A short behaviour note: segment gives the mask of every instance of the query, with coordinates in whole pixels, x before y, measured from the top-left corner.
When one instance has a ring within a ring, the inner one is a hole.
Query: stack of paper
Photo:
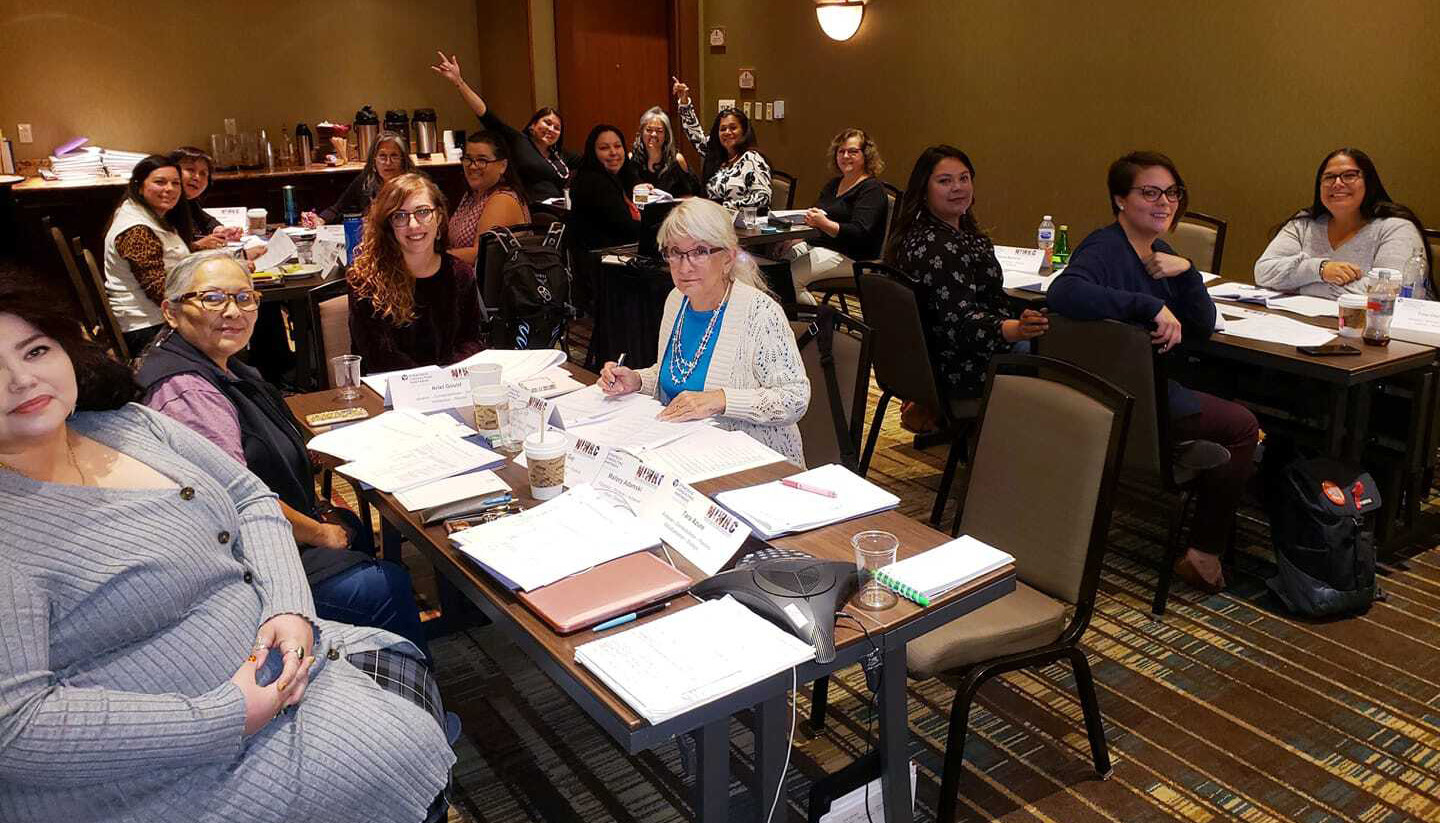
[[[584,385],[572,377],[565,369],[557,367],[551,367],[534,376],[516,381],[516,385],[535,396],[547,399],[555,398],[584,389]]]
[[[930,600],[1014,562],[1014,558],[1007,553],[967,535],[911,557],[888,565],[876,572],[876,578],[889,587],[910,599],[927,606]]]
[[[653,418],[663,409],[662,405],[652,397],[638,393],[634,393],[613,397],[606,396],[597,383],[556,399],[555,406],[559,410],[563,423],[567,428],[623,414],[647,414]]]
[[[830,806],[830,810],[820,816],[818,823],[884,823],[884,799],[882,787],[882,779],[878,777],[871,781],[868,787],[862,786],[833,801]],[[909,765],[911,806],[913,811],[917,774],[916,762],[911,760]],[[868,795],[868,814],[866,803]]]
[[[897,507],[899,498],[860,477],[839,464],[831,464],[785,478],[813,488],[835,492],[834,498],[785,485],[780,481],[724,492],[716,496],[717,502],[750,524],[758,535],[767,539],[789,533],[803,531]]]
[[[62,180],[76,180],[103,176],[104,172],[102,152],[98,146],[87,146],[61,156],[51,156],[50,161],[52,171]]]
[[[1262,305],[1267,305],[1270,298],[1283,297],[1282,292],[1247,284],[1240,283],[1222,282],[1209,287],[1208,291],[1213,300],[1254,303]]]
[[[577,426],[567,426],[567,432],[602,445],[634,451],[640,451],[658,448],[699,430],[714,425],[710,420],[675,422],[657,420],[651,411],[636,406],[626,413],[612,416]]]
[[[1222,331],[1228,335],[1265,342],[1294,346],[1314,346],[1328,344],[1335,336],[1335,330],[1319,327],[1283,316],[1271,314],[1244,318],[1226,323]]]
[[[486,470],[445,478],[415,487],[396,495],[397,501],[408,511],[418,511],[489,494],[509,491],[509,485],[492,471]]]
[[[462,436],[466,431],[445,414],[426,415],[411,411],[393,411],[359,422],[340,426],[312,438],[307,446],[312,450],[349,461],[337,469],[344,474],[387,492],[401,491],[458,474],[504,464],[505,457],[464,440]]]
[[[583,484],[531,509],[451,534],[451,542],[507,586],[529,591],[626,555],[660,545],[660,538],[656,528],[603,497],[591,487]]]
[[[1309,317],[1339,317],[1338,300],[1306,295],[1295,294],[1269,298],[1266,305],[1272,309],[1279,309]]]
[[[787,458],[743,432],[726,430],[715,427],[703,427],[665,445],[642,451],[639,456],[644,463],[684,482],[690,484],[782,461]]]
[[[776,675],[814,657],[813,646],[784,631],[727,596],[695,605],[642,625],[584,644],[576,649],[575,658],[652,725]]]

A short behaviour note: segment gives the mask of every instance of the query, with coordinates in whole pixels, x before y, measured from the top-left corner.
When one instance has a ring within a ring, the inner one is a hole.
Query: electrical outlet
[[[237,122],[235,118],[224,118],[224,124],[225,134],[230,135],[235,135],[238,133]]]
[[[33,143],[33,132],[31,123],[20,123],[18,126],[18,138],[20,143],[25,144]]]
[[[783,120],[785,117],[785,100],[776,100],[774,103],[774,119],[779,120]]]
[[[764,119],[768,121],[774,119],[774,102],[765,102],[765,112]]]
[[[718,109],[723,110],[729,108],[734,108],[736,105],[736,100],[732,99],[720,99],[718,102]]]
[[[752,101],[745,101],[743,104],[743,111],[747,118],[752,117]]]

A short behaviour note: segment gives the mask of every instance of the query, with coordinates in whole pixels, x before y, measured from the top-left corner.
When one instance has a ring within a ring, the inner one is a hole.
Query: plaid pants
[[[446,727],[445,714],[437,684],[425,662],[389,648],[348,654],[346,660],[373,679],[383,690],[399,695],[430,713],[444,731]]]

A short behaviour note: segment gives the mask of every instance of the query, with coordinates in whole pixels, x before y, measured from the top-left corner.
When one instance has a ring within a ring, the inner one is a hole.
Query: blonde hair
[[[729,273],[731,280],[745,283],[767,294],[771,293],[752,256],[740,249],[731,214],[726,208],[712,201],[697,197],[683,199],[664,219],[657,234],[657,243],[663,250],[679,238],[686,237],[709,246],[722,248],[735,254],[734,264]]]
[[[857,128],[847,128],[838,133],[833,139],[827,151],[827,166],[834,173],[839,174],[840,172],[836,157],[838,151],[850,138],[860,138],[864,164],[864,171],[871,176],[877,176],[885,170],[885,163],[875,143],[865,131]]]
[[[347,277],[354,297],[369,299],[379,316],[399,326],[406,326],[414,321],[415,281],[406,269],[403,255],[389,220],[390,215],[399,209],[410,196],[429,194],[436,211],[432,219],[436,227],[436,252],[444,252],[447,240],[447,210],[444,196],[430,178],[421,173],[406,173],[384,184],[366,212],[362,239]]]

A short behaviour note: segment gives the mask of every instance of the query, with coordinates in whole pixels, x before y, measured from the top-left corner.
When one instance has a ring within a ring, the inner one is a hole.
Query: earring
[[[1118,209],[1122,212],[1125,208],[1125,207],[1123,203],[1118,205]]]

